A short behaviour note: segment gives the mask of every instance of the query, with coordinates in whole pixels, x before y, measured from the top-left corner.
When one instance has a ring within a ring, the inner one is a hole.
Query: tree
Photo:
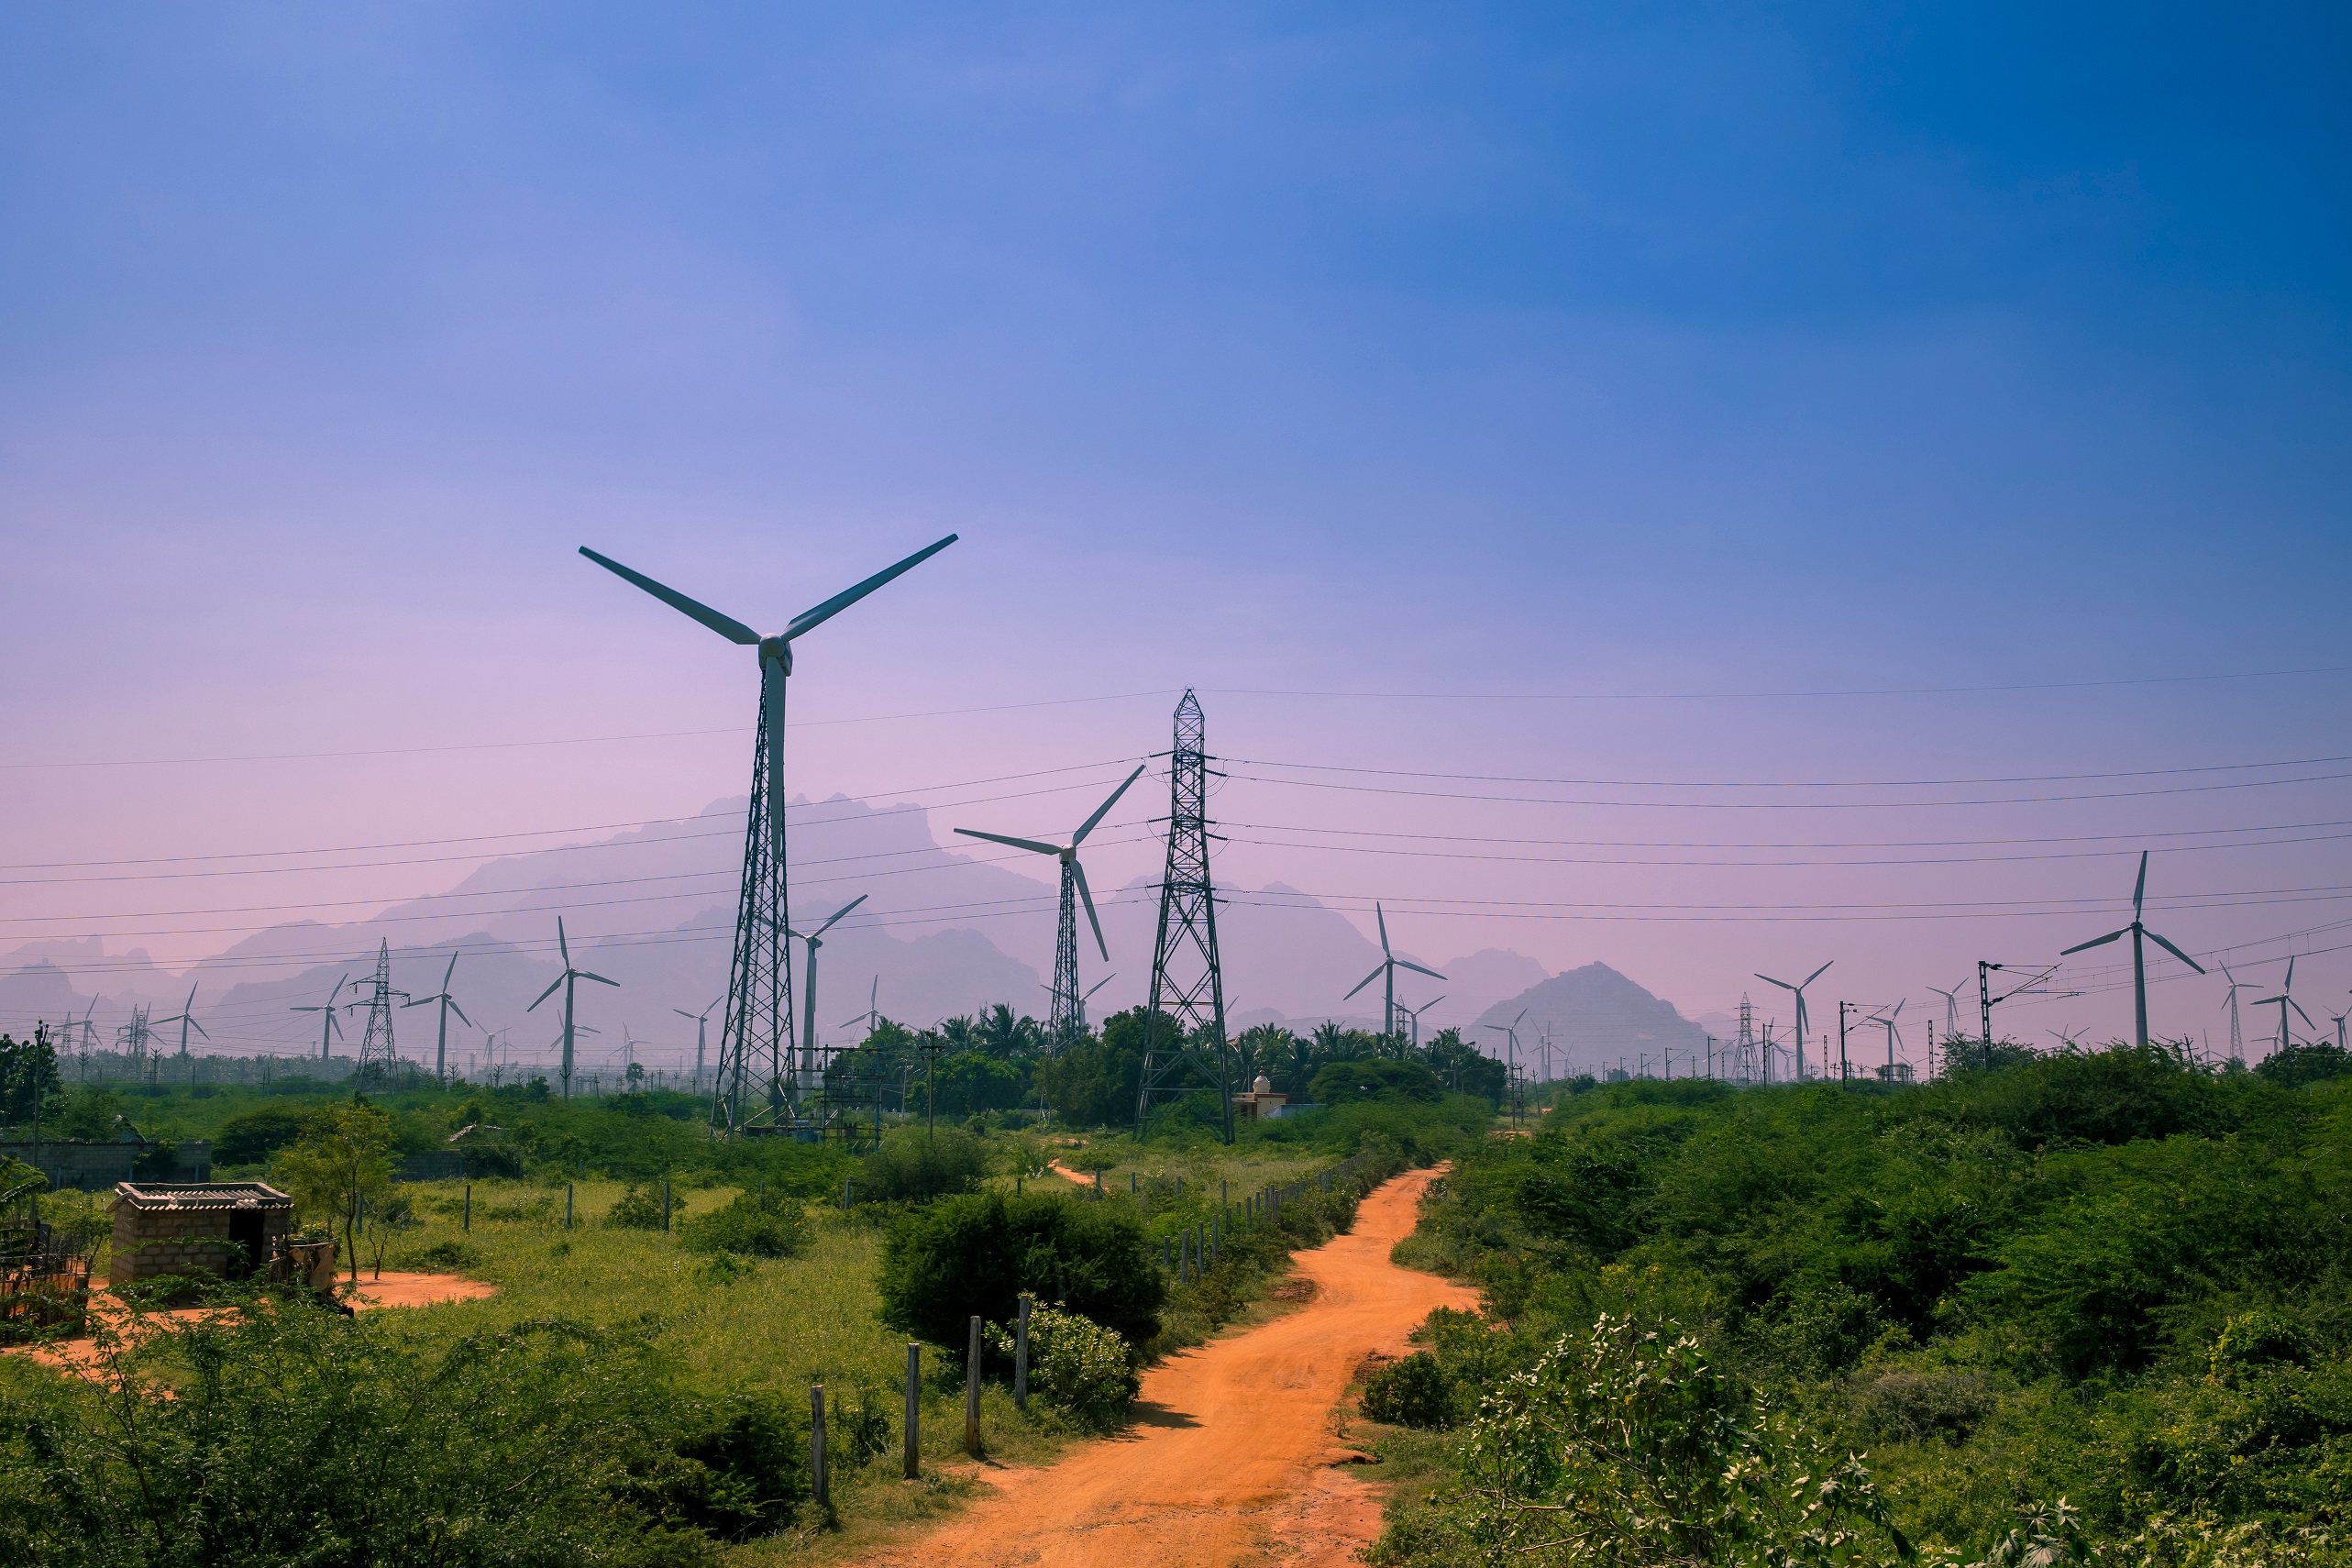
[[[1419,1063],[1372,1058],[1331,1063],[1317,1072],[1310,1086],[1310,1097],[1317,1105],[1341,1105],[1361,1100],[1435,1102],[1443,1097],[1444,1089],[1435,1074]]]
[[[55,1050],[50,1040],[46,1025],[39,1025],[31,1041],[21,1043],[0,1033],[0,1125],[34,1122],[44,1100],[60,1090],[61,1081],[57,1069]]]
[[[1146,1342],[1158,1331],[1158,1311],[1165,1300],[1166,1282],[1139,1220],[1122,1205],[1086,1202],[1073,1196],[988,1192],[948,1198],[901,1219],[887,1236],[878,1282],[885,1324],[938,1344],[961,1348],[970,1314],[996,1323],[1013,1320],[1021,1292],[1063,1302],[1067,1309],[1119,1332],[1132,1345]]]
[[[279,1174],[304,1211],[326,1216],[340,1225],[355,1286],[359,1271],[357,1234],[362,1213],[370,1203],[382,1204],[392,1185],[392,1120],[356,1094],[350,1102],[323,1107],[307,1121],[302,1140],[280,1157]]]

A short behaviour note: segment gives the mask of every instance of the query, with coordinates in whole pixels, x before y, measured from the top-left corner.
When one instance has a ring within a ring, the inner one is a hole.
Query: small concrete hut
[[[285,1248],[293,1228],[293,1206],[290,1196],[260,1182],[161,1185],[124,1182],[116,1186],[109,1284],[119,1285],[165,1275],[211,1274],[230,1280],[245,1279],[267,1267]]]

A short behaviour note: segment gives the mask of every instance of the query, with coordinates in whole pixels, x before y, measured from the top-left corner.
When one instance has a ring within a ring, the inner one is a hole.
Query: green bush
[[[1120,1334],[1082,1316],[1041,1304],[1032,1307],[1030,1327],[1030,1378],[1032,1389],[1052,1406],[1085,1425],[1100,1428],[1112,1423],[1140,1390],[1132,1347]],[[1011,1326],[990,1324],[986,1330],[988,1347],[1009,1362],[1016,1353],[1016,1331]]]
[[[428,1270],[463,1270],[479,1266],[482,1258],[478,1250],[460,1241],[449,1239],[407,1253],[401,1261],[405,1266]]]
[[[1140,1220],[1122,1205],[1089,1202],[1074,1196],[1031,1194],[1017,1198],[991,1192],[951,1198],[901,1217],[888,1232],[877,1282],[886,1325],[961,1353],[970,1315],[999,1322],[1014,1318],[1021,1292],[1062,1305],[1116,1331],[1131,1345],[1154,1336],[1168,1287]]]
[[[605,1224],[624,1228],[659,1231],[666,1226],[664,1201],[661,1194],[650,1188],[631,1184],[605,1218]]]
[[[1434,1072],[1419,1063],[1394,1059],[1370,1058],[1330,1063],[1316,1073],[1309,1086],[1309,1097],[1316,1105],[1335,1106],[1359,1101],[1408,1101],[1433,1104],[1444,1098],[1444,1087]]]
[[[735,1253],[771,1259],[795,1255],[805,1248],[811,1237],[810,1224],[798,1199],[780,1195],[763,1196],[745,1191],[718,1209],[678,1222],[680,1243],[694,1252]]]
[[[879,1201],[925,1202],[943,1196],[973,1191],[988,1173],[988,1151],[981,1140],[960,1129],[945,1129],[933,1136],[910,1131],[887,1138],[881,1146],[863,1160],[855,1179],[858,1197]]]
[[[280,1151],[294,1144],[302,1136],[304,1113],[284,1104],[264,1104],[227,1118],[213,1136],[213,1158],[217,1165],[241,1165],[266,1162]]]
[[[251,1299],[245,1308],[194,1322],[152,1321],[138,1335],[101,1334],[101,1377],[89,1381],[15,1380],[0,1401],[0,1560],[36,1568],[156,1568],[195,1562],[220,1568],[305,1563],[436,1563],[456,1568],[580,1568],[581,1564],[714,1563],[709,1539],[680,1526],[723,1516],[687,1505],[697,1485],[770,1521],[806,1489],[790,1468],[796,1445],[779,1440],[773,1468],[748,1467],[708,1440],[725,1424],[672,1390],[648,1340],[547,1320],[474,1334],[439,1351],[418,1346],[384,1313],[345,1318],[300,1299]],[[157,1377],[171,1380],[172,1398],[151,1393]]]
[[[1453,1420],[1452,1394],[1450,1382],[1435,1356],[1423,1350],[1382,1366],[1367,1379],[1360,1408],[1367,1419],[1392,1425],[1433,1429],[1450,1426]]]

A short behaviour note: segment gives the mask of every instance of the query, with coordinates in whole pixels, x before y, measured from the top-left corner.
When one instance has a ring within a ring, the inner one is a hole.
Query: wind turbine
[[[2219,965],[2228,984],[2224,1005],[2230,1020],[2230,1056],[2232,1060],[2242,1060],[2244,1055],[2242,1032],[2237,994],[2240,990],[2260,988],[2249,982],[2237,982],[2225,962]]]
[[[1944,998],[1947,1004],[1947,1022],[1946,1032],[1948,1037],[1959,1033],[1957,1023],[1957,994],[1966,985],[1965,977],[1960,985],[1949,989],[1928,986],[1930,991]]]
[[[846,1028],[857,1022],[861,1017],[866,1021],[868,1040],[878,1027],[878,975],[872,978],[869,987],[869,1007],[866,1013],[854,1016],[836,1027]]]
[[[1375,913],[1384,957],[1380,964],[1343,997],[1342,1000],[1351,999],[1376,978],[1385,978],[1384,1039],[1392,1050],[1396,1047],[1396,1017],[1398,1009],[1395,999],[1395,972],[1400,967],[1444,981],[1447,977],[1433,970],[1394,955],[1385,924],[1385,911],[1376,900]]]
[[[1509,1025],[1481,1025],[1485,1029],[1507,1033],[1509,1054],[1509,1067],[1507,1082],[1512,1095],[1515,1124],[1518,1107],[1518,1072],[1517,1061],[1518,1043],[1516,1032],[1518,1024],[1524,1020],[1529,1010],[1523,1007]]]
[[[1411,1045],[1416,1051],[1419,1048],[1420,1014],[1446,999],[1442,994],[1422,1004],[1418,1008],[1409,1007],[1400,1003],[1397,1010],[1411,1020]]]
[[[1116,977],[1115,972],[1106,976],[1085,992],[1079,999],[1078,1022],[1082,1032],[1085,1026],[1086,1005],[1093,996]]]
[[[178,1055],[184,1061],[189,1055],[189,1032],[193,1029],[194,1032],[209,1041],[209,1034],[193,1017],[193,1000],[198,988],[192,983],[191,992],[181,1014],[155,1021],[156,1025],[160,1026],[176,1022],[181,1025],[181,1038]]]
[[[436,1066],[436,1080],[446,1083],[447,1021],[451,1010],[471,1028],[471,1021],[455,1001],[448,988],[458,955],[455,950],[446,970],[442,992],[434,995],[414,999],[403,1004],[403,1008],[439,1003]]]
[[[2290,1008],[2303,1018],[2307,1027],[2315,1027],[2308,1013],[2291,999],[2291,984],[2295,959],[2291,955],[2280,993],[2273,997],[2258,999],[2254,1006],[2278,1004],[2280,1008],[2278,1049],[2283,1052],[2292,1044],[2287,1014]]]
[[[2346,1019],[2352,1017],[2352,1010],[2347,1012],[2329,1015],[2331,1021],[2335,1026],[2336,1033],[2336,1046],[2339,1051],[2346,1049]]]
[[[617,988],[619,983],[601,976],[576,969],[569,959],[568,943],[560,915],[558,921],[558,944],[564,967],[560,974],[525,1010],[534,1010],[560,987],[564,991],[560,1074],[563,1087],[563,1099],[569,1100],[573,1072],[576,1032],[596,1032],[575,1023],[576,984],[579,979],[588,979]]]
[[[756,648],[761,692],[756,760],[727,1009],[723,1022],[720,1087],[713,1101],[713,1119],[731,1137],[750,1113],[745,1085],[755,1053],[764,1048],[767,1060],[767,1111],[771,1121],[781,1121],[793,1027],[787,932],[790,924],[784,773],[787,685],[793,668],[793,641],[957,540],[952,534],[797,615],[779,632],[764,637],[746,625],[583,546],[580,554],[737,645]],[[758,831],[764,814],[767,832]]]
[[[1055,1049],[1066,1048],[1083,1036],[1083,999],[1077,987],[1076,906],[1082,900],[1103,960],[1108,963],[1107,947],[1078,855],[1079,846],[1143,770],[1141,763],[1073,834],[1067,845],[1055,845],[965,828],[955,829],[957,834],[1059,858],[1061,868],[1056,956],[1048,1031]]]
[[[1804,1050],[1808,1015],[1805,990],[1835,963],[1832,959],[1819,967],[1803,982],[1794,984],[1759,973],[1755,977],[1793,992],[1795,999],[1795,1063],[1797,1082],[1801,1083],[1805,1080]]]
[[[2137,1043],[2143,1048],[2148,1044],[2148,1030],[2143,937],[2155,942],[2202,976],[2207,971],[2166,938],[2146,928],[2142,921],[2142,910],[2149,852],[2143,851],[2133,899],[2134,920],[2124,928],[2062,951],[2063,957],[2110,943],[2126,935],[2131,935],[2135,992]]]
[[[697,1022],[698,1030],[695,1063],[694,1092],[699,1092],[701,1080],[704,1068],[707,1022],[710,1012],[717,1008],[725,999],[723,995],[699,1013],[689,1012],[684,1010],[672,1009],[678,1015]]]
[[[337,999],[348,979],[348,973],[338,979],[337,986],[331,993],[329,1002],[322,1006],[307,1006],[293,1007],[288,1010],[298,1012],[317,1012],[324,1014],[322,1040],[322,1062],[331,1059],[331,1040],[339,1030],[339,1022],[337,1017]]]
[[[805,1088],[816,1082],[817,1026],[816,1021],[816,980],[818,954],[823,944],[823,933],[868,897],[862,893],[838,910],[812,933],[789,933],[802,937],[806,950],[803,1040],[800,1042],[801,1055],[801,1081]]]
[[[1898,1018],[1907,999],[1899,999],[1892,1010],[1880,1014],[1870,1021],[1879,1021],[1886,1029],[1887,1057],[1884,1075],[1885,1081],[1892,1085],[1895,1077],[1896,1047],[1899,1037]]]

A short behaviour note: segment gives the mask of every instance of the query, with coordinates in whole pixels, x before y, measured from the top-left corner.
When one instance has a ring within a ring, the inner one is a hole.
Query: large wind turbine
[[[869,896],[861,894],[838,910],[812,933],[790,934],[801,935],[805,945],[806,958],[803,980],[805,986],[803,1038],[800,1042],[801,1059],[801,1082],[805,1090],[818,1081],[816,1057],[818,1040],[816,1015],[816,982],[818,953],[823,944],[823,934]]]
[[[436,1065],[436,1081],[447,1083],[447,1022],[449,1013],[453,1011],[471,1028],[471,1022],[450,993],[450,983],[458,954],[454,950],[446,972],[442,992],[430,996],[415,998],[403,1004],[403,1008],[432,1004],[439,1004]]]
[[[1868,1021],[1881,1022],[1886,1031],[1887,1057],[1884,1073],[1884,1080],[1892,1086],[1895,1078],[1896,1047],[1899,1037],[1898,1018],[1907,998],[1897,1001],[1892,1010],[1883,1012]]]
[[[1395,998],[1395,971],[1400,967],[1444,981],[1447,977],[1433,970],[1394,955],[1385,924],[1385,911],[1376,900],[1375,914],[1384,958],[1380,964],[1343,997],[1342,1000],[1351,999],[1376,978],[1385,977],[1384,1040],[1388,1049],[1395,1050],[1397,1045],[1397,1005]]]
[[[793,641],[956,540],[952,534],[794,617],[780,632],[763,637],[748,626],[583,546],[580,554],[739,646],[756,647],[761,679],[761,701],[742,883],[726,1012],[723,1017],[718,1088],[713,1099],[713,1121],[730,1137],[752,1117],[746,1082],[755,1058],[766,1055],[766,1115],[772,1125],[785,1121],[785,1084],[792,1064],[793,1020],[788,941],[789,917],[784,773],[786,686],[793,668]]]
[[[159,1027],[175,1022],[181,1024],[181,1037],[178,1056],[184,1061],[189,1057],[189,1033],[191,1030],[209,1041],[209,1034],[193,1017],[193,1001],[198,987],[193,984],[191,991],[181,1014],[154,1021],[155,1025]]]
[[[1795,1062],[1797,1081],[1801,1084],[1805,1080],[1804,1052],[1808,1017],[1805,989],[1833,964],[1833,960],[1824,964],[1803,982],[1794,984],[1759,973],[1755,977],[1793,992],[1795,999]]]
[[[569,958],[568,943],[560,915],[558,921],[558,944],[564,969],[550,985],[525,1010],[534,1010],[560,987],[564,990],[560,1073],[563,1097],[568,1102],[573,1074],[576,1032],[594,1032],[576,1024],[576,982],[582,978],[617,988],[619,983],[601,976],[577,969]]]
[[[1443,993],[1415,1008],[1400,1004],[1397,1010],[1411,1020],[1411,1043],[1414,1049],[1418,1050],[1419,1043],[1420,1017],[1422,1012],[1446,999]]]
[[[1957,993],[1966,986],[1965,977],[1961,985],[1949,989],[1928,986],[1930,991],[1944,998],[1947,1004],[1947,1021],[1946,1033],[1948,1037],[1959,1034],[1957,1023]]]
[[[2291,997],[2291,984],[2295,959],[2291,955],[2280,993],[2273,997],[2258,999],[2254,1006],[2278,1004],[2280,1008],[2277,1049],[2283,1052],[2292,1044],[2288,1017],[2289,1008],[2302,1018],[2307,1027],[2316,1028],[2310,1016]]]
[[[331,1043],[335,1034],[339,1032],[339,1022],[337,1017],[337,999],[349,978],[347,974],[338,979],[337,986],[331,993],[329,1002],[322,1006],[300,1006],[288,1009],[297,1012],[318,1012],[324,1015],[322,1040],[322,1062],[331,1059]]]
[[[2197,963],[2166,938],[2146,928],[2142,921],[2142,910],[2149,852],[2143,851],[2133,899],[2134,919],[2127,926],[2061,951],[2061,957],[2108,944],[2126,935],[2131,936],[2135,993],[2137,1043],[2143,1048],[2149,1043],[2143,938],[2153,941],[2201,975],[2207,973]]]
[[[965,828],[955,829],[957,834],[1060,858],[1061,871],[1056,954],[1048,1030],[1054,1050],[1060,1050],[1077,1043],[1084,1035],[1083,998],[1077,984],[1076,908],[1081,900],[1103,959],[1108,963],[1108,951],[1078,855],[1079,846],[1143,771],[1141,763],[1073,834],[1067,845],[1056,845]]]

